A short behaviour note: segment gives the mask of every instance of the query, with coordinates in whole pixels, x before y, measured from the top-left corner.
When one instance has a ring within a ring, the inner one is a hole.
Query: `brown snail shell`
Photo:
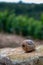
[[[35,45],[33,41],[31,40],[24,40],[22,43],[22,47],[25,52],[30,52],[35,50]]]

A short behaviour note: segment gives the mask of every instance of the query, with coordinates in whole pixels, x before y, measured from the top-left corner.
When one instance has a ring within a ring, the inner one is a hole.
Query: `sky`
[[[22,1],[26,3],[43,3],[43,0],[21,0]],[[20,0],[0,0],[0,2],[19,2]]]

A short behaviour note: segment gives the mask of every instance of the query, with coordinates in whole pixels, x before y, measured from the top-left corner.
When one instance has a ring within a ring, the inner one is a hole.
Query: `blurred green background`
[[[32,4],[20,2],[18,3],[12,3],[0,2],[0,32],[2,32],[2,31],[6,33],[11,33],[20,35],[25,36],[30,36],[37,39],[43,39],[43,4],[36,4],[32,3]]]

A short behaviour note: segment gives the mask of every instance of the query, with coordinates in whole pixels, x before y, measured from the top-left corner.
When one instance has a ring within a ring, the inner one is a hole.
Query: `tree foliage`
[[[2,2],[2,4],[0,1],[0,31],[4,31],[5,32],[17,34],[25,36],[31,36],[35,38],[42,39],[43,39],[43,4],[26,4],[21,2],[17,3],[6,3]]]

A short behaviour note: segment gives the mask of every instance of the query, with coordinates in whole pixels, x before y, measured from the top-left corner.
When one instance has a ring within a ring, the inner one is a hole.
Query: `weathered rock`
[[[12,60],[12,61],[8,58],[5,57],[0,59],[0,65],[43,65],[43,56],[33,56],[35,57],[31,57],[27,59],[23,60]]]
[[[16,65],[43,65],[43,56],[38,56],[34,57],[31,57],[27,59],[26,59],[23,61],[17,60],[19,61],[13,61],[13,64]]]
[[[1,57],[0,60],[0,65],[13,65],[11,60],[9,58],[5,57]]]
[[[0,57],[1,55],[0,60],[0,65],[39,65],[43,65],[43,45],[41,46],[36,47],[36,50],[32,52],[28,53],[25,53],[21,47],[15,48],[6,48],[0,49]],[[9,57],[7,59],[7,61],[5,57]],[[4,56],[4,61],[3,59]],[[40,51],[39,52],[39,50],[40,50]],[[5,64],[3,64],[3,63],[4,63]]]
[[[34,51],[35,50],[35,46],[33,41],[31,40],[24,40],[22,43],[22,48],[25,49],[23,50],[27,52]]]
[[[40,53],[42,53],[43,49],[43,45],[39,45],[41,46],[36,47],[36,51]]]

